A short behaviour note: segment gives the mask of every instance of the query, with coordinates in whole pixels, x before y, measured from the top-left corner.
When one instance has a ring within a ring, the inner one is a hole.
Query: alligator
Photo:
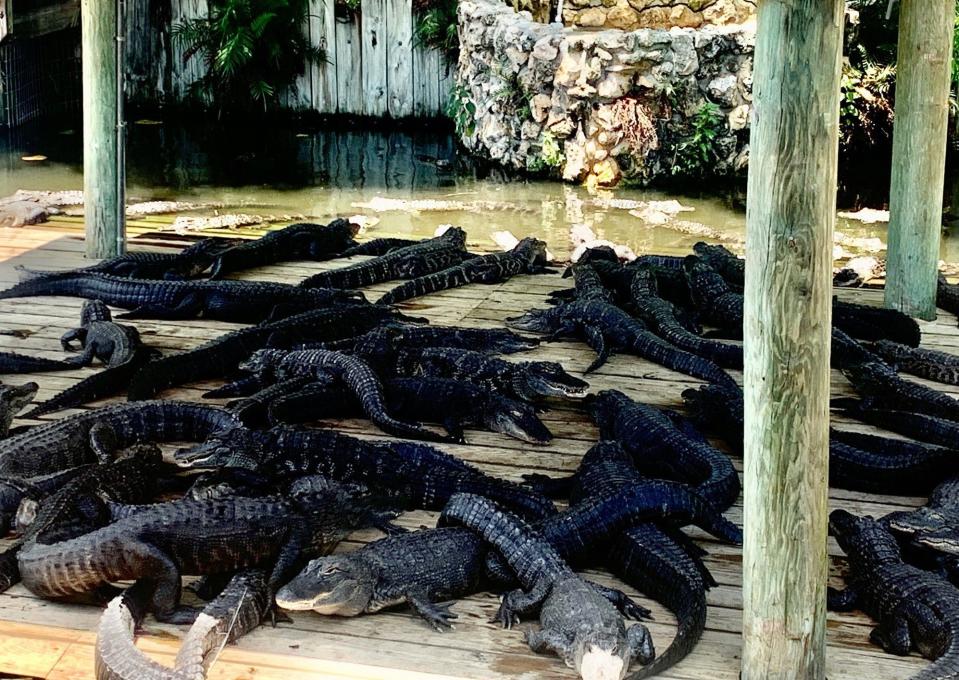
[[[354,289],[399,278],[416,262],[416,267],[442,266],[447,262],[463,258],[466,254],[465,248],[466,234],[461,228],[453,227],[439,236],[391,250],[375,258],[350,266],[319,273],[304,280],[299,285],[304,288]]]
[[[630,298],[637,315],[659,336],[678,348],[712,361],[722,367],[742,369],[743,363],[743,350],[741,346],[704,338],[690,331],[682,319],[684,313],[670,302],[659,296],[654,273],[647,267],[631,267]]]
[[[938,576],[904,563],[896,539],[877,521],[870,517],[857,517],[843,510],[835,510],[830,514],[829,529],[847,556],[849,567],[845,590],[829,590],[828,605],[834,611],[851,611],[859,608],[880,622],[869,638],[889,653],[907,656],[913,649],[934,662],[913,676],[911,680],[940,680],[959,676],[959,590]]]
[[[888,340],[912,347],[918,347],[921,340],[921,332],[916,320],[898,310],[868,305],[857,304],[833,298],[832,322],[833,326],[860,340],[871,341]]]
[[[235,415],[222,409],[180,401],[148,401],[136,403],[127,403],[90,410],[31,428],[25,432],[0,440],[0,477],[27,479],[60,472],[68,468],[95,462],[111,460],[113,452],[138,442],[201,441],[214,432],[239,423]]]
[[[959,315],[959,285],[949,284],[943,274],[938,274],[936,302],[937,306],[945,310],[954,314]]]
[[[24,586],[43,598],[63,598],[90,591],[110,582],[148,578],[157,582],[150,604],[157,620],[175,623],[191,623],[198,612],[180,605],[181,574],[213,574],[267,564],[274,565],[267,584],[272,592],[297,568],[301,553],[311,556],[327,553],[351,530],[372,524],[370,503],[339,491],[326,494],[294,497],[230,498],[207,501],[182,500],[135,509],[107,526],[68,540],[45,544],[27,542],[17,557]]]
[[[603,278],[591,262],[585,262],[581,261],[571,266],[564,272],[563,277],[572,276],[574,280],[573,298],[580,300],[598,300],[612,303],[616,303],[616,294],[604,284]]]
[[[287,261],[306,260],[324,260],[336,256],[357,243],[353,240],[360,226],[343,219],[337,219],[327,225],[308,223],[295,223],[281,229],[268,232],[256,240],[242,242],[217,255],[210,270],[209,279],[218,279],[230,273]]]
[[[383,383],[387,410],[406,420],[440,422],[453,440],[464,442],[464,427],[468,425],[481,426],[532,444],[546,444],[552,439],[552,435],[529,404],[501,396],[486,388],[466,382],[444,378],[394,378]],[[300,423],[332,417],[350,417],[358,411],[358,405],[341,392],[323,386],[305,388],[273,401],[267,406],[270,423]]]
[[[501,553],[515,573],[522,589],[511,591],[503,598],[497,618],[508,628],[522,615],[539,610],[540,628],[526,633],[526,640],[532,650],[538,653],[553,652],[584,678],[622,678],[634,659],[645,665],[654,659],[653,643],[648,630],[641,624],[635,624],[627,631],[622,618],[613,605],[570,568],[546,540],[517,517],[499,508],[490,500],[470,494],[457,494],[448,503],[440,520],[442,524],[459,523],[475,531]]]
[[[420,424],[404,422],[391,415],[387,409],[381,381],[368,364],[358,357],[327,350],[302,350],[296,351],[261,349],[240,365],[241,370],[259,375],[283,380],[298,377],[308,377],[319,380],[332,375],[345,385],[358,399],[367,417],[383,431],[394,435],[435,441],[443,441],[449,438],[423,428]]]
[[[708,444],[701,438],[679,428],[665,413],[654,407],[634,401],[621,392],[614,390],[603,390],[589,403],[589,411],[599,427],[601,439],[618,441],[633,457],[640,470],[654,476],[663,476],[692,484],[698,493],[721,512],[726,510],[737,500],[740,490],[739,477],[728,456]]]
[[[278,426],[266,431],[256,431],[241,427],[230,428],[215,434],[200,445],[176,452],[176,460],[182,467],[207,469],[225,467],[247,469],[266,477],[280,480],[305,475],[319,474],[341,482],[358,483],[385,494],[398,496],[411,509],[440,510],[453,493],[460,491],[471,491],[487,496],[529,518],[536,519],[556,513],[555,506],[543,496],[517,484],[490,476],[457,458],[424,444],[400,441],[366,441],[333,431]]]
[[[124,278],[177,280],[194,278],[200,275],[210,267],[218,253],[237,244],[236,240],[229,239],[207,238],[193,244],[177,253],[155,252],[130,252],[100,262],[94,265],[74,270],[56,272],[34,271],[21,267],[17,267],[25,279],[53,277],[83,273],[100,273]]]
[[[656,335],[641,321],[631,316],[617,306],[598,300],[577,300],[550,309],[532,310],[518,317],[512,317],[505,320],[508,326],[522,330],[550,333],[549,339],[572,336],[581,338],[599,355],[584,372],[588,374],[604,364],[613,350],[626,351],[676,371],[707,381],[721,384],[736,385],[735,380],[713,361],[680,349]]]
[[[148,658],[134,644],[135,629],[144,616],[148,604],[151,585],[146,581],[140,581],[110,603],[100,620],[95,648],[95,667],[98,680],[203,680],[221,648],[259,626],[271,608],[271,595],[267,580],[268,575],[263,569],[246,569],[235,574],[220,594],[203,609],[183,639],[172,668],[168,668]]]
[[[704,242],[697,242],[693,247],[694,253],[706,264],[722,276],[729,284],[742,290],[745,284],[745,260],[738,257],[733,253],[721,245],[711,245]]]
[[[507,354],[531,350],[539,345],[539,339],[521,336],[506,329],[485,329],[450,326],[416,326],[404,324],[391,324],[370,331],[360,336],[322,345],[304,345],[293,347],[297,349],[328,349],[349,350],[363,357],[368,361],[375,361],[394,354],[401,347],[435,348],[440,347],[468,350],[493,354]]]
[[[257,350],[269,345],[282,346],[284,340],[290,344],[309,340],[330,341],[363,333],[383,323],[405,317],[390,309],[369,305],[339,305],[335,307],[314,310],[256,326],[234,330],[204,343],[190,350],[166,356],[147,364],[136,373],[130,383],[128,398],[132,401],[152,398],[167,388],[195,381],[219,378],[236,371],[238,364]]]
[[[34,382],[29,382],[16,386],[12,385],[0,384],[0,440],[10,434],[10,428],[15,417],[32,402],[39,388],[38,384]]]
[[[909,495],[926,493],[940,480],[950,475],[955,469],[955,451],[950,448],[925,445],[904,440],[831,429],[829,445],[830,455],[830,485],[850,490],[891,495]],[[715,386],[706,386],[695,390],[686,390],[683,394],[688,410],[698,425],[721,436],[734,450],[741,452],[743,448],[743,396],[741,391],[724,390]]]
[[[510,251],[484,255],[468,259],[457,265],[426,275],[420,276],[390,290],[377,300],[377,304],[384,305],[394,304],[432,293],[475,283],[491,284],[505,281],[516,275],[523,274],[536,274],[548,272],[547,265],[546,243],[533,238],[524,238]]]
[[[912,347],[886,340],[878,340],[871,348],[886,362],[897,370],[941,383],[959,385],[959,356],[945,352],[916,347]]]
[[[201,317],[215,320],[245,323],[259,323],[281,310],[288,313],[299,312],[339,302],[362,300],[360,293],[317,288],[305,289],[285,284],[256,281],[182,281],[131,279],[96,273],[79,273],[22,282],[0,293],[0,299],[36,296],[68,296],[98,299],[109,305],[130,310],[119,318],[189,319]]]
[[[65,333],[60,340],[62,348],[66,351],[77,351],[71,343],[78,341],[82,352],[75,357],[68,358],[65,362],[87,367],[96,359],[100,360],[108,367],[114,367],[128,362],[133,356],[138,347],[142,345],[139,333],[136,328],[132,326],[114,323],[109,308],[99,300],[85,300],[82,306],[81,317],[81,326]]]
[[[353,246],[342,251],[338,256],[340,258],[346,258],[356,256],[380,256],[397,249],[415,245],[424,242],[421,240],[413,240],[409,239],[386,237],[388,238],[376,238]]]
[[[78,368],[75,364],[64,361],[29,356],[11,352],[0,352],[0,374],[17,374],[72,370]]]
[[[539,361],[511,362],[477,352],[447,348],[412,348],[399,351],[391,371],[400,376],[443,377],[467,381],[520,400],[531,401],[541,397],[560,397],[574,399],[585,398],[589,388],[589,384],[568,374],[559,363]]]
[[[880,356],[860,342],[834,326],[831,330],[831,347],[830,360],[832,368],[842,369],[849,366],[874,361],[883,362]]]
[[[959,401],[945,393],[918,383],[900,378],[894,369],[882,362],[868,362],[848,366],[842,369],[843,374],[862,398],[864,408],[887,407],[946,418],[950,420],[959,421]]]
[[[882,518],[882,523],[899,538],[903,548],[909,550],[908,561],[924,567],[930,565],[955,583],[959,583],[959,491],[959,477],[952,477],[941,484],[933,491],[926,505],[909,511],[894,512]]]

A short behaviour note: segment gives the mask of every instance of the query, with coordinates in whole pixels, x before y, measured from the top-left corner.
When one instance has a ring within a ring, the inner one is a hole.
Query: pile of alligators
[[[706,552],[681,529],[693,525],[720,541],[738,546],[742,531],[722,515],[740,498],[740,480],[729,454],[706,437],[718,437],[738,456],[743,442],[742,347],[744,262],[722,247],[701,243],[686,257],[644,256],[623,264],[609,248],[592,248],[566,270],[574,286],[553,293],[552,305],[506,319],[507,328],[429,325],[398,305],[446,289],[550,272],[545,243],[528,237],[508,251],[479,256],[466,250],[467,234],[455,227],[422,241],[386,238],[358,243],[356,225],[339,219],[329,224],[295,224],[253,241],[202,240],[177,253],[131,253],[77,271],[27,272],[0,299],[47,295],[85,297],[79,326],[62,336],[63,359],[0,352],[0,374],[60,372],[100,362],[102,368],[28,410],[40,387],[34,381],[0,386],[0,525],[10,537],[0,559],[0,590],[21,583],[34,594],[59,601],[82,597],[106,604],[96,643],[96,677],[116,679],[203,678],[222,646],[287,610],[350,617],[406,606],[438,632],[455,625],[455,600],[486,590],[504,594],[494,620],[506,628],[538,616],[525,638],[533,652],[554,654],[585,679],[656,677],[691,653],[706,627],[708,589],[717,584],[702,560]],[[829,528],[849,556],[848,588],[829,592],[831,608],[863,610],[881,621],[872,639],[893,654],[917,650],[936,662],[916,678],[958,677],[959,661],[959,403],[928,381],[959,385],[959,357],[921,347],[918,323],[898,312],[835,300],[832,360],[860,397],[833,400],[845,423],[857,420],[897,433],[890,437],[837,423],[830,438],[830,484],[861,492],[929,496],[928,506],[874,520],[835,511]],[[543,447],[553,439],[541,413],[556,406],[586,412],[599,432],[568,476],[526,475],[522,483],[496,477],[435,445],[467,443],[478,428]],[[588,382],[555,362],[507,357],[561,338],[582,340],[597,354],[585,374],[598,370],[613,353],[630,354],[695,379],[674,411],[644,402],[641,389],[591,391]],[[244,324],[188,350],[162,354],[128,319],[199,319]],[[677,619],[676,635],[659,654],[643,621],[651,612],[622,591],[579,576],[584,568],[604,568],[671,611]],[[133,643],[136,629],[146,617],[190,627],[170,668],[145,657]],[[297,285],[223,277],[283,261],[358,258],[309,277]],[[159,398],[166,389],[201,381],[218,383],[204,395],[225,405]],[[408,532],[393,521],[409,509],[440,512],[437,525]],[[350,553],[334,548],[355,529],[377,528],[386,535]],[[367,419],[385,435],[376,439],[348,434],[351,418]],[[360,288],[404,279],[372,304]],[[201,577],[189,585],[205,607],[182,602],[183,577]],[[959,293],[942,280],[939,299],[959,309]],[[124,396],[128,399],[91,409],[91,401]],[[59,420],[39,417],[82,406]],[[2,334],[27,337],[30,330],[8,328]]]

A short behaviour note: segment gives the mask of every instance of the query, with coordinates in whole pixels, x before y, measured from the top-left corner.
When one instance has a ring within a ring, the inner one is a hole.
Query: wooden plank
[[[438,61],[437,70],[437,90],[436,109],[433,116],[444,116],[451,89],[455,83],[456,64],[449,63],[444,55],[437,52]]]
[[[439,104],[437,82],[439,78],[440,56],[437,51],[424,46],[416,45],[413,51],[413,83],[414,115],[421,117],[430,117],[436,114]]]
[[[170,65],[168,61],[168,52],[164,45],[170,40],[170,9],[168,5],[159,5],[151,0],[126,0],[125,22],[126,30],[125,71],[126,77],[125,84],[128,102],[142,102],[146,104],[162,101],[168,94],[167,89]]]
[[[410,0],[386,0],[386,36],[388,67],[387,79],[388,109],[389,116],[393,118],[404,118],[413,115],[414,90],[412,45],[413,37],[413,25],[412,6]]]
[[[886,305],[922,319],[934,319],[936,311],[937,265],[939,260],[951,71],[956,3],[952,0],[902,0],[900,10],[896,95],[885,301]]]
[[[188,97],[191,85],[198,80],[204,74],[204,67],[202,55],[195,55],[187,61],[183,60],[186,52],[185,46],[178,41],[173,41],[171,67],[171,89],[174,96],[178,101],[183,101]],[[171,0],[171,21],[174,26],[181,22],[208,16],[208,9],[207,0]]]
[[[312,44],[325,51],[327,61],[312,63],[309,68],[312,81],[312,97],[310,105],[313,111],[320,113],[337,113],[337,75],[335,63],[336,55],[336,36],[335,3],[329,0],[310,0],[310,32]]]
[[[806,680],[825,677],[827,543],[832,252],[837,176],[839,86],[844,2],[840,0],[769,0],[759,6],[754,82],[754,117],[750,135],[751,157],[747,211],[747,257],[744,335],[745,444],[742,679]]]
[[[296,112],[306,111],[312,109],[313,93],[313,84],[312,63],[304,62],[302,71],[295,79],[292,87],[282,94],[283,104],[287,108]],[[310,45],[317,43],[312,34],[313,19],[311,15],[319,7],[313,7],[320,3],[316,0],[309,0],[307,15],[304,19],[300,29]]]
[[[359,20],[355,14],[349,13],[344,16],[337,16],[335,23],[335,52],[334,63],[336,75],[337,112],[343,114],[363,114],[363,74],[364,65],[361,59],[361,32]]]
[[[387,82],[388,78],[387,17],[387,0],[362,0],[360,13],[361,35],[360,51],[362,63],[362,101],[361,114],[377,117],[383,116],[388,112]]]

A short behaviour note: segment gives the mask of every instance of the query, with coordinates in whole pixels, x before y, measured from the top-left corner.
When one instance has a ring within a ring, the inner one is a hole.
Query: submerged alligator
[[[896,540],[880,523],[870,517],[856,517],[843,510],[835,510],[830,514],[829,530],[846,554],[850,569],[846,578],[847,588],[841,591],[829,590],[828,607],[834,611],[862,610],[880,622],[869,638],[891,654],[906,655],[915,650],[935,662],[910,678],[914,680],[942,680],[959,676],[959,590],[938,576],[906,564],[903,560]]]

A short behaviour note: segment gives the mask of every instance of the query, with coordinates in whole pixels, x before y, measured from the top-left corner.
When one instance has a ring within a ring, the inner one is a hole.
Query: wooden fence
[[[328,63],[309,64],[292,91],[284,95],[283,104],[293,110],[366,115],[377,117],[439,116],[443,113],[452,81],[452,72],[441,53],[414,44],[414,19],[410,0],[362,0],[358,13],[335,8],[334,0],[311,0],[310,17],[304,29],[312,44],[326,49]],[[202,66],[198,58],[185,62],[180,48],[170,42],[170,29],[180,21],[206,16],[208,7],[207,0],[127,0],[128,51],[128,94],[133,101],[155,103],[164,99],[181,100],[201,73]]]

